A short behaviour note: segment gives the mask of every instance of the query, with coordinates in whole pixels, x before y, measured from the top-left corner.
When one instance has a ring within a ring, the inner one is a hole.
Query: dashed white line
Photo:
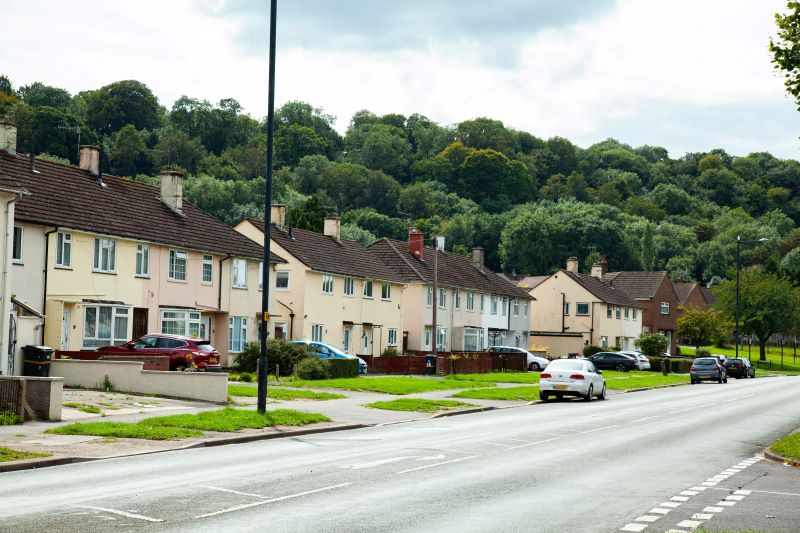
[[[647,526],[647,524],[635,523],[629,523],[620,529],[620,531],[624,531],[639,532],[643,531]]]
[[[739,501],[743,500],[745,496],[743,495],[739,495],[733,494],[735,495],[730,495],[725,498],[725,500],[732,501]]]
[[[672,411],[668,414],[675,414],[682,413],[690,411],[694,409],[694,407],[690,408],[674,411]]]
[[[193,518],[204,518],[241,510],[271,503],[295,498],[307,495],[343,487],[352,484],[349,482],[344,483],[303,492],[260,501],[248,504],[245,504],[205,514],[196,516]]]
[[[77,505],[76,507],[95,510],[117,515],[135,519],[143,520],[149,522],[155,522],[153,523],[163,522],[163,520],[161,519],[149,517],[137,514],[114,509],[87,505]]]
[[[579,432],[582,434],[592,433],[593,432],[607,429],[619,426],[619,424],[615,424],[607,426]]]
[[[655,522],[661,518],[661,516],[657,515],[644,515],[634,519],[637,521],[642,522],[653,523]]]
[[[660,504],[660,507],[664,507],[675,508],[679,507],[682,504],[677,502],[671,501],[667,501]]]
[[[655,415],[655,416],[646,417],[634,420],[629,423],[633,423],[659,418],[659,415]]]
[[[214,486],[205,486],[204,484],[203,488],[240,495],[243,496],[252,497],[264,499],[268,497],[261,495],[252,493],[248,493],[226,488]]]
[[[670,512],[670,509],[660,508],[659,506],[648,511],[648,514],[659,514],[664,515]]]
[[[703,512],[714,513],[719,513],[723,511],[723,507],[709,506],[708,506],[703,509]]]
[[[692,515],[692,519],[701,520],[708,520],[712,518],[713,518],[713,514],[705,513],[696,513]]]
[[[669,499],[672,501],[681,502],[685,502],[689,500],[689,498],[685,496],[674,496]]]
[[[680,527],[696,528],[697,527],[701,524],[701,521],[693,520],[682,520],[684,521],[678,523],[677,526]]]
[[[508,448],[509,450],[521,448],[530,446],[558,440],[561,438],[559,437],[553,437],[553,438],[537,441],[531,442],[529,441],[524,444],[513,446]]]
[[[700,491],[687,490],[683,490],[685,491],[681,491],[679,494],[683,496],[693,496],[698,494],[699,492]]]
[[[435,463],[418,467],[397,472],[395,474],[402,474],[407,473],[438,466],[462,461],[478,457],[478,455],[474,455],[466,457],[437,463]]]
[[[715,506],[732,507],[737,503],[739,502],[735,501],[724,500],[715,504]]]

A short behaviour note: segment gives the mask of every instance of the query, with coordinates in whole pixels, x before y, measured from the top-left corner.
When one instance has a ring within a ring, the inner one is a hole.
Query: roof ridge
[[[426,281],[426,279],[414,265],[401,253],[397,249],[394,244],[384,237],[390,247],[415,273],[420,277],[422,281]]]

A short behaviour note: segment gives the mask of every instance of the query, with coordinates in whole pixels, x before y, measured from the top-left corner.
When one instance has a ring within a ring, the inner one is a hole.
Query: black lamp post
[[[739,289],[740,255],[740,248],[741,244],[751,244],[769,241],[769,238],[761,238],[754,240],[741,240],[741,237],[737,235],[736,244],[736,290],[735,313],[735,357],[738,358],[739,344],[740,335],[739,328]]]

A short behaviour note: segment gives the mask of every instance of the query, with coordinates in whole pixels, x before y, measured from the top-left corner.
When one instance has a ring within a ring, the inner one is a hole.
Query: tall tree
[[[642,239],[641,260],[643,271],[653,271],[655,264],[655,249],[653,241],[653,230],[651,224],[646,224],[644,234]]]
[[[144,84],[135,80],[126,80],[113,83],[91,92],[86,95],[87,113],[89,125],[99,132],[106,134],[117,132],[128,124],[132,124],[137,130],[153,129],[160,124],[161,116],[161,109],[157,99],[150,89]]]
[[[702,308],[690,306],[688,307],[679,307],[681,314],[677,321],[677,333],[679,337],[688,337],[698,352],[701,346],[709,344],[712,341],[719,338],[726,338],[730,333],[730,322],[726,320],[719,311],[713,308]]]
[[[772,61],[776,68],[785,72],[785,84],[787,92],[795,98],[796,102],[800,105],[800,2],[790,0],[787,4],[787,14],[776,13],[775,19],[778,30],[778,39],[770,39],[769,49],[773,56]]]

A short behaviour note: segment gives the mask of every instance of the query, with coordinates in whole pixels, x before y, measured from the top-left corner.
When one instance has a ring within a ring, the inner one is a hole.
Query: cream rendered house
[[[398,275],[357,243],[340,237],[338,217],[327,217],[324,221],[324,234],[284,227],[285,206],[276,205],[272,207],[271,248],[288,262],[276,266],[276,304],[274,319],[275,337],[296,340],[310,340],[328,343],[352,354],[381,356],[387,348],[402,349],[404,286]],[[235,228],[258,243],[263,241],[262,222],[246,219]]]
[[[633,341],[642,334],[642,306],[623,291],[601,281],[602,270],[599,264],[593,268],[593,276],[577,273],[578,259],[569,258],[566,270],[560,270],[539,283],[529,292],[534,298],[531,325],[531,343],[547,347],[551,356],[559,357],[571,353],[581,353],[584,346],[590,344],[609,348],[616,345],[625,350],[635,349]]]
[[[19,249],[11,268],[11,292],[18,303],[43,316],[36,342],[64,350],[90,349],[105,345],[117,344],[148,333],[158,332],[208,338],[221,353],[223,366],[250,341],[257,340],[261,304],[260,273],[263,248],[182,199],[182,174],[172,171],[162,172],[160,188],[100,173],[98,148],[82,146],[80,168],[4,153],[0,155],[0,170],[26,186],[31,194],[18,203],[15,215],[15,249]],[[22,358],[16,353],[15,373],[20,371]],[[273,254],[271,266],[284,261]]]

